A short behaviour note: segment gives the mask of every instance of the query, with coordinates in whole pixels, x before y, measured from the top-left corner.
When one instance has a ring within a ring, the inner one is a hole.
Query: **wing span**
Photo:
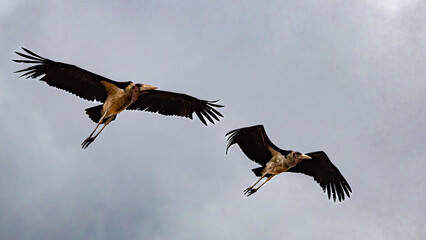
[[[336,194],[340,202],[345,199],[345,192],[349,198],[352,191],[348,183],[338,169],[330,160],[326,154],[322,151],[319,151],[306,154],[312,157],[312,159],[302,161],[294,167],[289,169],[288,172],[302,173],[313,177],[315,181],[317,181],[325,192],[327,191],[328,196],[329,200],[332,192],[333,196],[333,200],[336,201]]]
[[[214,104],[218,101],[211,101],[201,100],[185,94],[156,90],[148,90],[141,95],[138,99],[127,108],[129,110],[136,110],[147,111],[157,113],[164,115],[171,115],[189,118],[192,119],[193,112],[197,115],[203,124],[207,125],[205,118],[214,125],[214,120],[219,121],[219,118],[224,116],[214,108],[224,107],[222,105]]]
[[[90,101],[98,101],[103,102],[106,100],[107,94],[104,87],[100,82],[105,81],[109,82],[123,89],[129,82],[116,82],[78,67],[73,65],[54,61],[40,56],[24,48],[22,48],[26,53],[15,52],[25,59],[13,60],[18,63],[28,63],[33,65],[27,68],[14,72],[17,73],[24,73],[19,77],[34,78],[42,77],[39,79],[45,82],[49,85],[69,92],[77,96]]]
[[[269,139],[263,126],[264,125],[257,125],[255,126],[247,127],[234,130],[227,133],[226,136],[228,136],[226,152],[228,152],[229,147],[234,144],[238,144],[246,156],[253,161],[265,167],[268,161],[269,162],[272,157],[269,147],[281,152],[283,151],[274,145]]]

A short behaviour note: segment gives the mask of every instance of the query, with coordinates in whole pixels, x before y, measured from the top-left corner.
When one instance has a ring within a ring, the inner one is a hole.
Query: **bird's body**
[[[105,87],[108,92],[108,96],[104,104],[103,105],[101,114],[103,115],[106,111],[110,112],[105,116],[108,117],[117,114],[125,110],[129,105],[136,100],[138,96],[133,97],[133,96],[134,94],[131,88],[135,84],[129,84],[129,86],[124,89],[125,90],[119,88],[114,85],[107,82],[101,82]]]
[[[114,85],[110,83],[105,81],[101,81],[105,88],[108,93],[108,96],[104,103],[102,107],[101,115],[103,115],[107,112],[109,113],[105,117],[107,118],[117,114],[123,111],[134,102],[135,102],[142,93],[133,90],[137,86],[133,83],[129,84],[125,89],[121,89]]]
[[[352,190],[338,169],[333,165],[324,152],[320,151],[305,154],[290,150],[283,150],[275,146],[269,139],[262,125],[254,126],[233,130],[225,135],[229,136],[226,151],[228,151],[229,147],[234,144],[238,144],[244,153],[253,161],[263,166],[251,170],[259,177],[258,181],[244,191],[249,196],[255,192],[273,177],[284,172],[299,172],[313,177],[328,194],[329,199],[332,193],[335,202],[337,194],[339,201],[344,200],[345,194],[349,197]],[[266,177],[268,179],[255,189],[254,187],[262,179]]]
[[[34,65],[16,72],[23,72],[22,76],[29,78],[39,78],[49,85],[69,92],[77,96],[90,101],[97,101],[104,104],[86,109],[86,112],[93,121],[97,123],[96,128],[82,144],[83,149],[88,147],[105,127],[116,118],[117,114],[125,110],[136,110],[147,111],[169,116],[173,115],[192,119],[193,112],[197,115],[203,124],[207,125],[206,119],[214,125],[214,120],[219,121],[219,117],[224,117],[215,108],[224,107],[212,101],[201,100],[185,94],[156,90],[156,87],[146,84],[136,84],[130,81],[126,82],[117,82],[72,65],[51,60],[40,56],[24,48],[23,49],[27,54],[16,52],[19,56],[26,58],[23,60],[12,60],[19,63],[27,63],[34,64]],[[100,131],[93,137],[92,136],[100,124],[104,124]]]
[[[268,149],[271,151],[272,156],[271,160],[267,162],[266,166],[264,167],[262,171],[262,175],[271,174],[277,175],[286,171],[290,168],[296,165],[299,162],[292,160],[294,159],[287,158],[280,153],[280,152],[276,151],[271,148],[272,149]]]

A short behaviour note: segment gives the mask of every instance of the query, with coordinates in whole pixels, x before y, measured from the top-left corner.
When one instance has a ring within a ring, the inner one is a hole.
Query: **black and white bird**
[[[222,105],[214,104],[218,101],[211,101],[201,100],[185,94],[156,90],[158,88],[147,84],[136,84],[130,81],[124,82],[117,82],[93,73],[73,65],[54,61],[40,56],[22,47],[26,54],[18,52],[15,53],[24,58],[19,60],[12,60],[19,63],[24,63],[35,64],[27,68],[17,71],[23,73],[20,77],[25,76],[28,78],[39,78],[51,86],[64,90],[84,99],[91,101],[97,101],[103,104],[92,107],[85,110],[91,120],[98,124],[89,136],[82,144],[82,148],[87,148],[107,125],[116,118],[117,114],[124,110],[136,110],[147,111],[157,113],[164,115],[173,115],[192,119],[193,113],[196,114],[203,124],[207,125],[206,119],[214,125],[214,120],[219,121],[219,118],[224,116],[214,108],[224,107]],[[105,124],[94,137],[93,135],[100,124]]]
[[[283,150],[274,145],[269,139],[262,124],[250,127],[242,128],[231,131],[226,134],[228,137],[226,152],[227,153],[230,146],[237,143],[248,158],[262,166],[252,170],[256,176],[261,178],[243,192],[249,196],[254,193],[273,177],[281,173],[286,172],[302,173],[312,177],[318,182],[324,191],[327,192],[329,200],[332,193],[334,202],[337,196],[339,201],[345,200],[345,192],[348,198],[352,191],[348,183],[335,165],[331,162],[326,154],[322,151],[314,152],[305,154],[290,150]],[[263,178],[267,179],[259,187],[254,188]]]

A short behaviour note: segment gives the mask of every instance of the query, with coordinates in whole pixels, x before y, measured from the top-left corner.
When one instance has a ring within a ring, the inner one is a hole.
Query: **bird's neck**
[[[136,101],[137,101],[137,100],[141,94],[141,92],[137,90],[133,89],[135,88],[129,88],[131,89],[126,89],[125,92],[126,96],[129,98],[130,104]]]
[[[297,165],[301,160],[302,159],[296,159],[292,157],[288,156],[286,159],[287,165],[290,169],[291,168]]]
[[[131,103],[132,103],[138,100],[138,99],[140,95],[140,93],[133,93],[130,98]]]

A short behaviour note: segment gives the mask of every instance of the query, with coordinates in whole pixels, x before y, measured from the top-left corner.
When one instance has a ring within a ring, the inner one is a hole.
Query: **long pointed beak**
[[[308,159],[306,160],[311,159],[313,158],[305,154],[302,154],[300,158],[303,159]]]
[[[146,84],[142,84],[141,90],[145,90],[143,91],[148,90],[153,90],[157,89],[157,87],[150,85]]]

